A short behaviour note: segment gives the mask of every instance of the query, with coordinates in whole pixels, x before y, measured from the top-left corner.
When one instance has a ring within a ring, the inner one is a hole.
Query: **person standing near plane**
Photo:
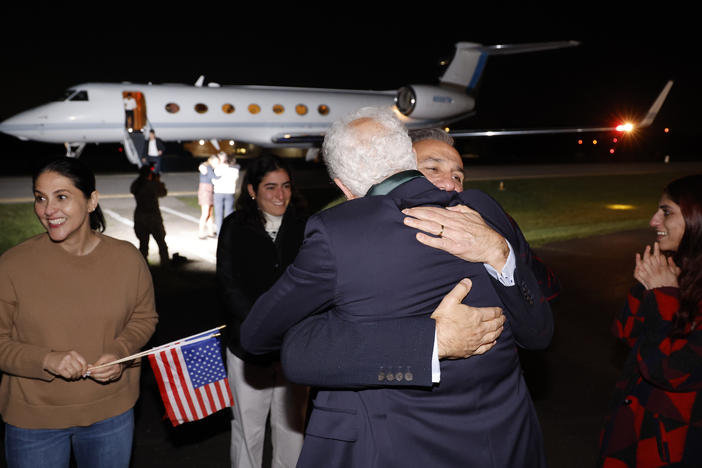
[[[151,274],[143,258],[131,243],[103,235],[105,225],[98,201],[94,174],[77,158],[60,158],[45,165],[33,177],[34,211],[46,231],[6,251],[0,258],[0,369],[3,373],[0,385],[0,412],[5,423],[5,454],[9,468],[68,467],[72,452],[79,468],[127,468],[130,463],[134,426],[133,407],[139,396],[140,367],[129,362],[90,369],[134,354],[146,344],[154,332],[158,320]]]
[[[217,233],[219,233],[224,219],[235,210],[235,196],[240,170],[240,166],[236,164],[236,160],[225,152],[220,152],[218,155],[219,161],[214,170],[213,189],[215,220],[217,229]]]
[[[198,194],[198,203],[201,208],[201,215],[199,221],[199,239],[206,239],[208,236],[212,238],[216,237],[215,231],[214,212],[214,191],[213,180],[215,176],[214,169],[219,161],[218,155],[211,155],[206,162],[202,163],[198,166],[199,177]]]
[[[289,169],[281,160],[270,155],[260,155],[247,166],[236,211],[225,219],[219,234],[216,273],[218,289],[227,326],[227,365],[230,385],[235,403],[231,425],[231,468],[261,468],[262,462],[266,421],[270,420],[271,438],[273,453],[272,468],[294,467],[302,445],[307,396],[307,388],[289,383],[283,374],[277,353],[255,357],[244,351],[240,344],[239,328],[256,299],[271,287],[296,256],[303,239],[306,219],[301,211],[305,208],[295,194]]]
[[[702,335],[702,200],[702,175],[691,175],[674,180],[665,187],[658,203],[658,207],[649,223],[658,237],[652,248],[647,245],[642,254],[636,253],[633,275],[636,282],[612,325],[613,334],[631,348],[616,386],[600,436],[599,456],[597,466],[607,468],[644,467],[702,467]]]
[[[151,129],[144,148],[144,153],[142,159],[142,163],[152,165],[154,173],[159,174],[161,173],[161,164],[163,153],[165,149],[165,146],[162,140],[156,137],[155,131]]]
[[[160,176],[152,170],[152,166],[146,165],[140,168],[139,176],[131,183],[130,190],[134,196],[136,203],[134,214],[134,231],[139,241],[139,249],[145,259],[148,259],[149,240],[152,236],[158,245],[160,260],[160,267],[169,267],[169,258],[168,247],[165,239],[166,233],[159,205],[158,199],[167,195],[166,185],[160,180]]]
[[[123,100],[125,112],[126,120],[126,126],[129,132],[133,131],[134,125],[134,112],[137,107],[137,103],[132,93],[127,93]]]

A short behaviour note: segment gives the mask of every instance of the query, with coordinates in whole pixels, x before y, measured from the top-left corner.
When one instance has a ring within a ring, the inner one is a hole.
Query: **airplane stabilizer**
[[[471,92],[476,89],[489,55],[503,55],[541,51],[578,46],[579,41],[562,41],[535,43],[519,44],[491,45],[486,46],[481,44],[468,42],[460,42],[456,44],[454,58],[439,81],[442,86],[459,87]]]

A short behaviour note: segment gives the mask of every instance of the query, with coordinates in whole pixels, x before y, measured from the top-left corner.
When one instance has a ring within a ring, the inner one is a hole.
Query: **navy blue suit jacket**
[[[529,269],[518,267],[517,287],[505,288],[490,277],[482,264],[470,263],[416,242],[416,231],[404,225],[401,210],[412,206],[465,204],[477,210],[487,222],[514,245],[518,240],[515,228],[499,205],[484,193],[472,190],[460,193],[440,191],[422,177],[401,185],[387,195],[355,199],[314,216],[308,221],[305,240],[296,260],[269,291],[260,297],[241,327],[241,346],[253,353],[266,353],[280,348],[287,330],[311,314],[328,312],[341,320],[369,327],[382,327],[400,317],[411,322],[415,331],[408,340],[405,332],[399,336],[388,326],[385,345],[396,349],[394,362],[377,363],[371,347],[366,354],[368,374],[378,382],[382,374],[382,388],[336,389],[317,390],[298,467],[336,466],[369,467],[544,466],[541,434],[536,415],[522,376],[516,346],[517,341],[532,347],[544,347],[551,339],[553,324],[550,309]],[[442,298],[464,277],[471,278],[474,286],[464,302],[474,306],[501,306],[508,314],[508,321],[495,347],[483,355],[460,360],[444,360],[441,364],[441,384],[431,386],[430,354],[434,337],[434,321],[429,317]]]

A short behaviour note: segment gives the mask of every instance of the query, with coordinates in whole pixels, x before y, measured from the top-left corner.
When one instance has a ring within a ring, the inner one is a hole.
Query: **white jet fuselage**
[[[142,93],[149,126],[165,141],[183,141],[203,139],[231,139],[263,146],[278,146],[273,140],[287,134],[322,134],[333,121],[363,106],[393,106],[397,91],[365,91],[307,88],[244,86],[199,87],[176,84],[134,84],[86,83],[70,88],[77,91],[85,91],[83,100],[67,100],[49,103],[18,114],[2,122],[2,131],[22,139],[56,143],[104,143],[123,141],[125,127],[124,92]],[[444,117],[453,117],[470,112],[474,105],[474,100],[466,95],[460,102],[442,103]],[[397,113],[410,128],[419,122],[423,125],[441,125],[451,119],[413,119]]]

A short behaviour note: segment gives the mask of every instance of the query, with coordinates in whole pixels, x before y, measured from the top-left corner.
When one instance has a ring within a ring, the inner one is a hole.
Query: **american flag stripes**
[[[167,414],[173,426],[201,419],[217,411],[233,405],[233,401],[229,387],[225,368],[222,358],[220,341],[214,336],[204,339],[200,336],[197,340],[186,341],[149,355],[149,360],[157,381]]]

